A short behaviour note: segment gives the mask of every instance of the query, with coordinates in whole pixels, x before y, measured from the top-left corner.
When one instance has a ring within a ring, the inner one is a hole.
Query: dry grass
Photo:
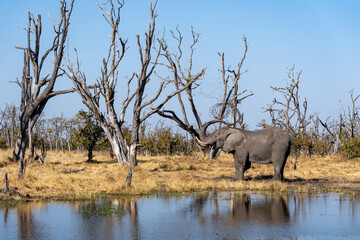
[[[310,158],[302,157],[298,160],[297,170],[293,170],[294,158],[289,157],[285,170],[286,182],[269,181],[273,173],[273,165],[264,165],[254,164],[245,174],[246,181],[240,182],[233,181],[234,169],[232,156],[223,154],[216,160],[209,160],[201,155],[189,156],[139,156],[139,164],[135,169],[131,188],[125,188],[124,183],[128,170],[128,166],[119,167],[117,163],[106,154],[96,152],[95,163],[86,163],[86,153],[64,153],[49,152],[45,164],[41,165],[37,162],[32,162],[26,169],[26,173],[23,179],[18,180],[17,176],[18,170],[18,163],[10,162],[11,151],[0,151],[0,169],[7,171],[11,188],[15,189],[23,195],[29,195],[33,198],[72,199],[87,198],[101,194],[146,194],[158,192],[165,192],[180,193],[196,191],[226,191],[230,190],[257,191],[275,191],[284,192],[288,191],[307,192],[321,191],[342,192],[354,192],[360,189],[360,159],[345,160],[338,157],[314,157]],[[68,174],[58,172],[70,169],[75,170],[84,168],[87,170]]]

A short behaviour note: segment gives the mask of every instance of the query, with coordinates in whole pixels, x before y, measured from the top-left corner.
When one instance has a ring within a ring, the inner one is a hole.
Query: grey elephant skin
[[[291,138],[286,132],[279,128],[271,127],[255,131],[250,131],[234,128],[224,127],[217,130],[213,133],[207,136],[206,133],[208,126],[219,121],[212,121],[204,124],[200,132],[200,139],[197,140],[200,146],[204,148],[211,147],[210,156],[211,159],[217,157],[219,150],[233,154],[235,166],[235,180],[244,180],[244,172],[251,167],[251,163],[255,163],[266,164],[273,163],[274,167],[274,175],[273,179],[283,181],[283,172],[291,147]]]

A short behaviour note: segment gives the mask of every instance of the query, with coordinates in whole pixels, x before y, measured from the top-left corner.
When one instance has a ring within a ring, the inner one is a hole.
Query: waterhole
[[[229,192],[220,194],[208,193],[194,194],[190,196],[155,196],[135,198],[109,198],[90,201],[62,202],[38,202],[24,203],[13,206],[1,206],[0,211],[0,239],[148,239],[337,239],[357,239],[360,235],[360,209],[359,198],[354,196],[333,194],[309,195],[300,195],[254,194]]]

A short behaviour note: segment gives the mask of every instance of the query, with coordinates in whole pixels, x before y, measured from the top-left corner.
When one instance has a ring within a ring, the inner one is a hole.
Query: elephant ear
[[[240,130],[234,129],[230,132],[229,133],[226,137],[224,145],[224,151],[231,152],[235,151],[236,148],[244,146],[244,145],[247,141],[246,137]]]

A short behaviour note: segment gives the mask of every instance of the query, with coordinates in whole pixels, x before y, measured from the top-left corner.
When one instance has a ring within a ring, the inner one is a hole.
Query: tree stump
[[[9,193],[9,186],[8,177],[6,172],[4,169],[4,193]]]

